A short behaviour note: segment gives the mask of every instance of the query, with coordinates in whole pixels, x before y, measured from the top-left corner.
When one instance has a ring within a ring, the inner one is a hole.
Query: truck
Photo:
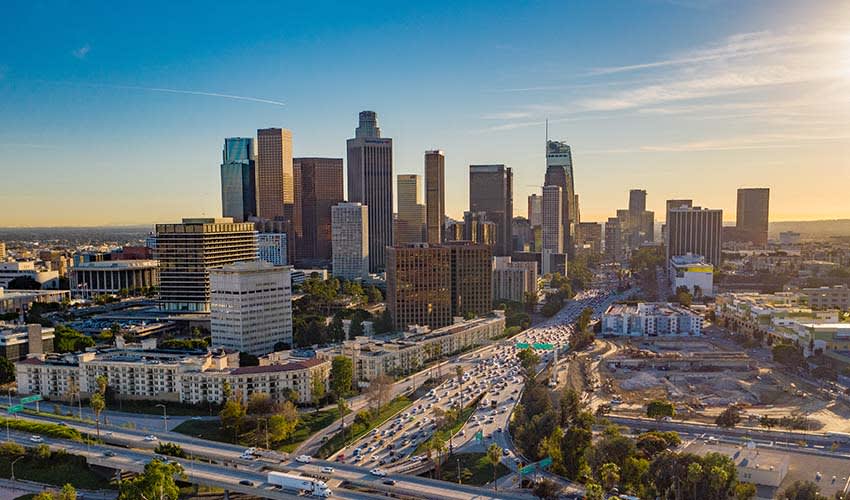
[[[324,481],[313,478],[300,476],[289,473],[270,471],[268,475],[267,483],[278,486],[282,489],[305,494],[309,494],[316,497],[327,498],[332,496],[332,492]]]

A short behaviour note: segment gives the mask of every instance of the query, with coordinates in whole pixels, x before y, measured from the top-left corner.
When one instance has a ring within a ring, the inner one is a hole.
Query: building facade
[[[763,247],[767,246],[769,221],[769,188],[738,188],[737,194],[736,231],[738,238],[751,242],[754,246]]]
[[[451,253],[449,247],[424,244],[412,244],[387,248],[387,307],[393,319],[396,330],[405,330],[411,325],[426,325],[432,328],[439,328],[452,323],[452,278]]]
[[[485,213],[487,221],[494,223],[496,228],[494,254],[501,256],[510,255],[512,246],[511,227],[513,216],[512,182],[513,177],[511,168],[500,164],[495,165],[470,165],[469,187],[470,199],[470,212],[481,212]]]
[[[398,210],[396,224],[396,244],[405,244],[425,241],[426,217],[426,208],[423,202],[421,180],[421,176],[414,174],[398,174],[397,182]]]
[[[666,257],[668,261],[672,256],[683,255],[690,253],[704,256],[707,262],[718,267],[721,263],[722,227],[722,209],[703,209],[699,207],[681,207],[669,209],[668,213],[666,251]]]
[[[639,303],[635,305],[616,304],[609,307],[602,317],[602,335],[624,336],[701,336],[702,318],[698,315],[678,305],[666,303]]]
[[[445,200],[445,154],[439,150],[425,151],[425,194],[427,243],[438,244],[444,242]]]
[[[369,243],[368,208],[360,203],[341,203],[332,207],[332,263],[333,275],[338,278],[349,280],[366,279],[369,275]]]
[[[809,306],[813,309],[837,309],[846,311],[850,309],[850,289],[845,285],[837,285],[830,287],[803,288],[802,293],[806,295]]]
[[[492,291],[494,302],[503,301],[524,302],[527,293],[536,294],[538,289],[537,285],[538,271],[537,262],[533,261],[527,262],[513,262],[511,257],[493,257],[493,264]]]
[[[283,266],[277,266],[261,261],[233,263],[210,271],[211,297],[211,329],[212,346],[244,352],[258,356],[274,352],[278,343],[292,345],[292,298],[290,268]]]
[[[59,289],[59,272],[46,269],[42,266],[37,266],[35,261],[10,261],[8,262],[0,262],[0,288],[9,288],[10,283],[17,278],[29,278],[39,283],[43,289]]]
[[[564,253],[564,239],[563,235],[564,225],[562,219],[563,213],[562,208],[563,200],[561,187],[554,185],[547,185],[543,187],[542,234],[542,249],[551,251],[555,253]]]
[[[529,222],[532,227],[537,227],[542,225],[542,218],[543,204],[542,196],[535,194],[528,195],[528,204],[527,213]]]
[[[252,223],[236,223],[230,218],[184,218],[181,224],[156,224],[157,242],[156,256],[160,267],[160,279],[159,300],[160,308],[171,311],[208,312],[210,297],[209,270],[239,261],[252,260],[257,259],[257,236]]]
[[[231,217],[236,222],[243,222],[257,215],[256,183],[257,179],[254,139],[237,137],[235,138],[226,138],[222,154],[222,163],[220,167],[221,177],[222,213],[224,217]]]
[[[577,214],[578,210],[574,185],[574,173],[570,146],[563,142],[547,140],[546,166],[545,185],[553,185],[561,187],[562,209],[563,241],[562,248],[567,249],[572,247],[571,238],[573,231],[574,224],[578,222]]]
[[[606,261],[611,262],[622,262],[625,258],[625,254],[623,242],[623,234],[620,219],[616,217],[609,217],[604,227],[605,237],[605,247],[604,252]]]
[[[42,327],[38,324],[16,325],[0,322],[0,356],[14,363],[24,359],[31,354],[35,355],[39,354],[50,353],[54,351],[54,329]]]
[[[451,277],[451,312],[453,317],[480,316],[486,314],[493,309],[492,282],[492,260],[493,254],[491,245],[465,243],[447,243],[450,253]]]
[[[360,203],[368,207],[369,272],[378,272],[385,269],[385,248],[393,244],[393,169],[392,138],[382,138],[375,111],[362,111],[359,115],[359,123],[354,138],[347,140],[348,201]]]
[[[283,266],[288,264],[288,246],[287,242],[288,238],[286,233],[257,233],[257,259],[261,260],[276,266]]]
[[[268,219],[276,219],[287,220],[294,225],[295,205],[293,165],[292,154],[292,134],[290,130],[278,128],[270,128],[257,130],[257,159],[256,163],[257,179],[257,197],[258,217]]]
[[[603,238],[602,225],[598,223],[588,222],[581,222],[575,225],[575,245],[577,254],[582,254],[591,256],[599,256],[602,251],[602,246]]]
[[[675,295],[680,287],[685,287],[695,297],[713,297],[714,293],[713,282],[714,266],[706,262],[702,256],[690,254],[679,256],[672,256],[669,262],[668,274],[670,281],[670,293]]]
[[[298,230],[296,247],[298,263],[323,264],[330,262],[332,255],[331,207],[344,200],[343,185],[343,160],[339,158],[330,158],[306,157],[293,159],[293,167],[300,224]]]
[[[138,295],[145,291],[159,286],[159,263],[155,260],[108,260],[106,261],[94,261],[76,264],[72,269],[70,279],[70,289],[72,297],[86,299],[103,294],[116,295],[125,290],[132,295]]]

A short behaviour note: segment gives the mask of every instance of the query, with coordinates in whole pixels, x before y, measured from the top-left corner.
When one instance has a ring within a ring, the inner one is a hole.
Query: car
[[[194,416],[190,418],[192,419],[191,420],[197,421],[201,420],[201,417],[199,416]]]
[[[34,435],[30,437],[29,440],[34,443],[43,443],[43,438],[37,435]]]
[[[392,486],[396,484],[396,481],[392,479],[386,479],[382,481],[383,484]]]
[[[146,435],[144,438],[145,441],[149,441],[149,442],[153,441],[157,441],[159,439],[154,435]]]
[[[385,471],[381,469],[375,468],[370,471],[370,473],[374,476],[380,477],[384,477],[387,475],[386,471]]]
[[[110,450],[108,450],[104,452],[104,456],[109,457],[115,457],[116,455],[116,453]]]
[[[245,479],[240,481],[239,482],[240,485],[250,486],[254,486],[253,482],[249,480]]]
[[[334,469],[333,467],[325,466],[326,467],[322,467],[321,472],[325,474],[332,474],[334,473]]]
[[[312,457],[308,455],[300,455],[296,457],[296,461],[300,463],[311,463],[312,461]]]

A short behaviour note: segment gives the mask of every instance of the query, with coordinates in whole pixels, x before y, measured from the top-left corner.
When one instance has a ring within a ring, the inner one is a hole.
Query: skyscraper
[[[536,227],[541,226],[542,222],[542,197],[537,194],[532,194],[528,196],[528,219],[531,226]]]
[[[667,234],[668,222],[670,218],[669,213],[671,209],[676,208],[687,207],[689,208],[693,206],[693,200],[689,199],[671,199],[666,201],[665,219],[665,223],[662,227],[662,237],[665,243],[667,240]]]
[[[492,286],[492,247],[488,245],[478,244],[465,243],[452,243],[444,245],[449,247],[452,278],[451,283],[451,304],[452,316],[461,317],[471,314],[478,316],[484,315],[493,309]]]
[[[209,270],[240,261],[253,260],[257,259],[257,238],[253,223],[236,223],[230,218],[184,218],[182,224],[156,224],[157,247],[155,253],[160,266],[160,287],[159,300],[161,309],[172,311],[209,312],[210,302]]]
[[[547,185],[543,187],[542,206],[542,249],[551,251],[554,253],[564,253],[564,241],[563,234],[564,226],[562,218],[563,214],[562,205],[564,201],[562,197],[562,189],[556,185]]]
[[[722,209],[702,209],[698,207],[671,208],[668,213],[666,249],[666,258],[668,262],[671,257],[690,253],[705,257],[706,261],[719,268],[721,261],[722,227]]]
[[[364,279],[368,278],[369,270],[368,207],[359,203],[339,203],[331,208],[332,228],[332,266],[333,276],[348,280]]]
[[[623,260],[625,256],[623,248],[623,237],[620,217],[609,217],[604,227],[605,237],[605,245],[604,254],[607,261],[612,262],[619,262]]]
[[[393,192],[392,183],[393,169],[392,138],[381,138],[375,111],[362,111],[359,115],[359,125],[356,130],[355,137],[347,140],[348,184],[348,201],[362,203],[368,207],[369,267],[371,272],[377,272],[385,268],[385,247],[393,244]]]
[[[423,242],[425,235],[426,210],[422,201],[421,176],[414,174],[398,174],[397,179],[397,190],[398,202],[396,243],[401,244]]]
[[[387,307],[397,330],[405,330],[408,325],[427,325],[434,329],[449,325],[452,320],[452,290],[451,255],[448,247],[419,243],[392,247],[387,249]]]
[[[493,253],[498,256],[510,255],[512,247],[511,224],[513,216],[512,183],[512,169],[501,164],[494,165],[470,165],[470,212],[485,212],[487,220],[494,223],[496,227],[496,244]]]
[[[237,222],[244,222],[250,217],[257,216],[256,187],[256,172],[254,144],[253,138],[226,138],[222,155],[222,163],[220,168],[221,178],[222,212],[224,217],[231,217]]]
[[[443,228],[445,216],[445,157],[443,152],[439,150],[425,151],[425,194],[427,243],[439,244],[444,240],[443,233]]]
[[[294,224],[294,190],[291,130],[277,128],[270,128],[257,130],[257,193],[258,217],[269,219],[275,219],[288,220]]]
[[[310,264],[320,264],[329,262],[332,256],[331,251],[332,232],[331,225],[331,207],[344,200],[343,185],[343,160],[339,158],[297,158],[293,160],[295,182],[298,202],[300,207],[300,215],[301,227],[297,244],[298,262],[306,262]]]
[[[562,222],[564,226],[563,237],[563,248],[569,252],[571,248],[572,227],[577,221],[577,212],[575,192],[573,167],[570,146],[563,142],[547,140],[547,147],[545,185],[552,185],[559,186],[562,191]]]
[[[577,253],[588,255],[600,256],[602,248],[602,225],[598,223],[588,222],[579,222],[575,228],[575,238]]]
[[[763,247],[767,245],[769,221],[769,188],[738,188],[737,194],[736,230],[738,237],[756,246]]]
[[[638,189],[631,189],[629,195],[629,211],[633,214],[637,214],[646,211],[646,198],[647,194],[646,190]]]

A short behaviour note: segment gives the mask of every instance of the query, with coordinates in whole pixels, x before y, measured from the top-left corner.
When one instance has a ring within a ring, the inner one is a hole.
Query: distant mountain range
[[[802,238],[823,238],[835,236],[850,236],[850,219],[837,219],[833,220],[797,221],[791,221],[771,222],[769,225],[769,236],[772,238],[778,238],[780,232],[791,231],[800,233]]]

